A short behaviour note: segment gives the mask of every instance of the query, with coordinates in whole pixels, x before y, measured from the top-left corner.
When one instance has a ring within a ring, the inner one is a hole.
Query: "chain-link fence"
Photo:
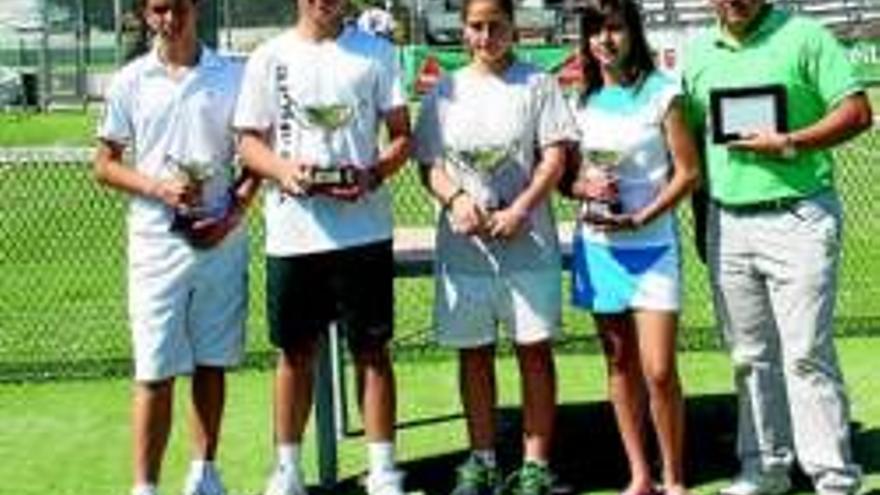
[[[0,362],[0,381],[39,377],[121,374],[129,372],[130,340],[126,316],[124,195],[99,188],[90,177],[91,150],[63,150],[53,153],[3,150],[0,160]],[[837,318],[838,334],[880,334],[880,281],[880,252],[877,248],[877,237],[880,233],[880,168],[873,166],[880,161],[880,130],[874,130],[838,150],[837,181],[846,205],[845,242]],[[692,349],[718,346],[705,272],[693,252],[688,208],[681,208],[686,286],[681,345]],[[396,345],[400,350],[429,349],[433,284],[431,276],[396,278]],[[261,213],[258,201],[249,216],[252,242],[248,363],[265,363],[270,350],[266,337]],[[435,208],[419,184],[413,167],[407,167],[393,182],[397,229],[430,229]],[[593,331],[588,317],[582,312],[565,307],[563,344],[594,344]],[[572,206],[562,199],[557,199],[558,218],[570,221]]]

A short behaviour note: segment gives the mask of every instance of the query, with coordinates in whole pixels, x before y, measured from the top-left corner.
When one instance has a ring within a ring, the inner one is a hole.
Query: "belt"
[[[789,209],[804,199],[803,197],[785,197],[741,204],[725,204],[716,200],[715,202],[718,207],[728,212],[739,214],[748,214],[755,213],[776,212]]]

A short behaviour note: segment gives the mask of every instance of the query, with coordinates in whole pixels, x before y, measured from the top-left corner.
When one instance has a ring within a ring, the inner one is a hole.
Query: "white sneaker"
[[[218,472],[213,465],[207,465],[200,469],[190,469],[185,482],[184,487],[183,495],[226,495],[226,491]]]
[[[734,479],[732,484],[719,490],[719,495],[781,495],[789,491],[791,487],[790,479],[786,473],[780,472],[748,473],[744,472]]]
[[[278,465],[275,469],[268,482],[264,495],[307,495],[307,491],[302,480],[302,476],[298,469],[294,467]]]
[[[389,470],[375,473],[371,473],[367,476],[366,483],[366,490],[368,495],[404,495],[403,484],[403,480],[404,476],[402,472],[398,470]]]
[[[142,485],[144,486],[139,486],[132,489],[131,494],[134,495],[158,495],[158,488],[154,485]]]

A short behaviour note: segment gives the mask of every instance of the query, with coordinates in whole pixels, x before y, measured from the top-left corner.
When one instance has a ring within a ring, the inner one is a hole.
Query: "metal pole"
[[[122,0],[113,0],[114,16],[115,44],[115,63],[117,67],[121,67],[124,61],[123,42],[122,29],[123,15]]]
[[[40,110],[45,112],[48,108],[50,98],[51,86],[50,56],[49,49],[49,25],[48,4],[43,4],[41,10],[41,28],[40,69],[40,95],[39,102]]]
[[[329,490],[335,486],[337,480],[338,462],[334,405],[333,372],[331,344],[329,336],[325,335],[320,338],[317,360],[315,364],[314,387],[318,464],[320,485]]]
[[[418,44],[420,40],[419,41],[418,26],[418,19],[420,7],[419,0],[411,0],[410,9],[410,30],[409,39],[411,44]]]
[[[230,0],[223,0],[223,21],[225,32],[225,39],[226,37],[225,47],[227,52],[232,52],[232,28],[231,15]]]
[[[218,16],[217,0],[212,1],[204,1],[199,3],[199,13],[197,29],[198,29],[198,36],[201,42],[214,49],[218,47]]]
[[[345,371],[340,333],[340,327],[338,323],[333,323],[330,328],[328,344],[330,349],[330,355],[333,381],[334,411],[334,421],[337,441],[343,440],[346,436],[348,432],[348,413],[346,391]]]
[[[85,33],[86,17],[85,13],[84,0],[77,0],[77,12],[75,33],[76,41],[75,43],[76,49],[75,55],[76,59],[76,79],[75,84],[77,97],[82,98],[85,102],[86,94],[85,45]]]

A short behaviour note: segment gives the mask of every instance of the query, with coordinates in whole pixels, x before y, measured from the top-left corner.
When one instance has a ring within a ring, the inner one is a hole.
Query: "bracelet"
[[[443,206],[448,209],[451,209],[453,205],[455,200],[466,193],[463,188],[459,187],[458,189],[443,202]]]

